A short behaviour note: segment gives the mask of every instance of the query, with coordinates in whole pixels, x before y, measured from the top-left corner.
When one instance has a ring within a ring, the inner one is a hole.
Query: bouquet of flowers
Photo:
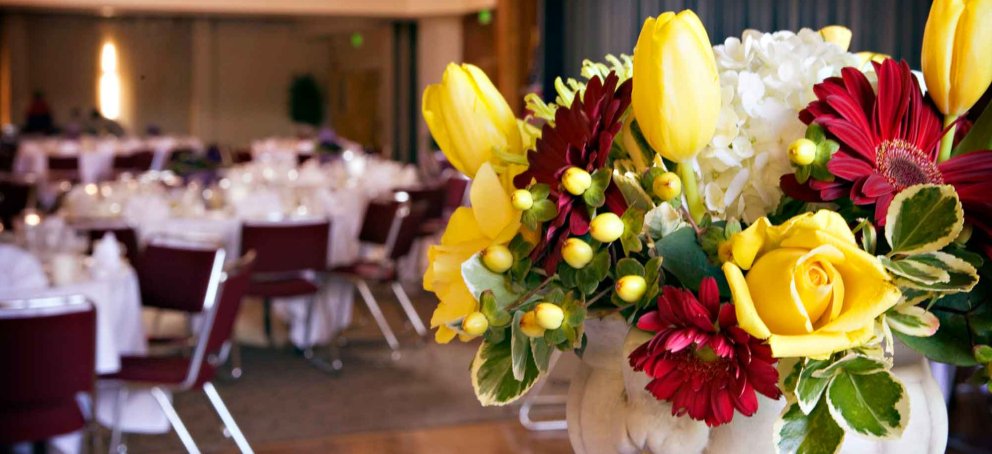
[[[763,34],[752,30],[713,48],[700,20],[690,11],[665,13],[645,21],[632,56],[608,57],[606,63],[583,62],[582,80],[558,81],[554,103],[527,96],[528,118],[518,120],[484,73],[472,65],[449,65],[440,84],[430,86],[423,96],[423,112],[432,134],[452,165],[471,178],[470,205],[454,211],[439,245],[431,247],[423,285],[440,299],[431,321],[438,342],[482,340],[471,368],[471,381],[482,405],[504,405],[517,399],[548,371],[553,350],[583,350],[585,320],[617,313],[652,337],[629,354],[629,367],[650,377],[646,390],[658,400],[670,402],[672,413],[716,426],[756,413],[759,394],[788,402],[773,435],[780,452],[835,452],[847,432],[878,438],[900,437],[909,417],[907,391],[891,372],[894,337],[936,361],[966,366],[987,365],[992,361],[992,275],[992,108],[976,119],[967,115],[992,82],[992,1],[936,0],[927,21],[920,78],[905,63],[877,54],[846,52],[852,34],[842,27]]]

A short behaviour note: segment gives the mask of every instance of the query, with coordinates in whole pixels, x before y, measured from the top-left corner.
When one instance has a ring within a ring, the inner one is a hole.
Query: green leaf
[[[919,306],[898,306],[886,312],[885,319],[886,322],[893,331],[916,337],[928,337],[935,334],[940,326],[939,320],[934,314]]]
[[[805,138],[817,143],[821,142],[826,140],[826,136],[825,131],[823,127],[815,123],[808,125],[805,135]]]
[[[609,252],[604,249],[595,255],[590,263],[583,268],[576,271],[576,282],[577,286],[584,294],[589,295],[595,292],[599,285],[607,276],[610,270],[610,259]]]
[[[522,212],[521,223],[532,230],[537,230],[541,223],[555,219],[557,215],[557,207],[553,201],[546,199],[535,201],[531,208]]]
[[[967,367],[977,365],[972,351],[973,345],[992,344],[992,306],[989,302],[992,297],[988,280],[984,278],[971,292],[946,295],[936,300],[928,309],[939,319],[940,327],[935,334],[929,337],[913,337],[900,332],[894,333],[903,343],[933,360],[958,366]]]
[[[973,125],[969,132],[953,151],[952,156],[963,154],[978,150],[987,150],[992,149],[992,103],[990,103],[976,121]]]
[[[513,302],[520,296],[507,286],[505,275],[493,273],[480,261],[480,255],[476,254],[464,262],[461,266],[462,277],[470,293],[478,301],[484,291],[491,290],[499,306],[504,307]]]
[[[550,193],[550,186],[546,184],[540,183],[536,183],[529,188],[533,200],[536,201],[547,199]]]
[[[481,306],[481,311],[486,317],[490,325],[496,327],[503,327],[510,323],[512,319],[511,315],[504,309],[504,306],[500,306],[493,295],[492,291],[486,290],[488,291],[483,292],[480,298]]]
[[[652,199],[644,190],[640,185],[637,174],[632,172],[623,172],[614,170],[612,180],[624,197],[629,209],[638,209],[646,212],[654,207]]]
[[[801,370],[796,381],[795,388],[795,393],[797,401],[804,414],[810,414],[815,408],[820,399],[833,377],[832,375],[822,376],[814,373],[823,369],[830,365],[829,361],[808,360]]]
[[[679,212],[668,203],[662,203],[644,214],[644,223],[647,227],[647,232],[650,238],[657,240],[686,226]]]
[[[908,421],[909,399],[901,383],[887,370],[870,374],[839,373],[833,380],[827,390],[827,401],[830,412],[834,419],[842,428],[871,438],[890,439],[900,437]]]
[[[912,262],[917,263],[921,266],[939,270],[948,275],[947,279],[931,283],[921,282],[910,280],[912,287],[922,290],[940,292],[968,292],[979,282],[978,271],[968,262],[951,254],[939,251],[911,255],[901,262]]]
[[[639,252],[643,248],[639,236],[643,229],[643,225],[645,212],[643,210],[632,208],[628,208],[624,213],[621,219],[625,227],[624,232],[620,239],[625,255],[629,255],[632,252]]]
[[[976,361],[983,364],[987,363],[992,362],[992,346],[986,345],[979,345],[975,346],[973,350]]]
[[[861,375],[875,373],[887,370],[887,365],[879,360],[862,355],[850,353],[845,356],[836,360],[831,364],[820,371],[814,373],[814,375],[825,376],[833,376],[842,372]]]
[[[693,290],[697,290],[703,278],[709,276],[714,277],[718,283],[720,294],[725,296],[729,295],[729,288],[722,272],[709,261],[704,251],[698,244],[694,230],[690,227],[686,227],[672,233],[655,243],[658,256],[663,258],[662,267],[676,277],[686,287]]]
[[[860,240],[861,240],[862,249],[871,254],[875,254],[877,243],[877,233],[873,224],[869,220],[864,219],[855,230],[855,233],[860,230],[861,234]]]
[[[831,139],[818,142],[816,156],[813,163],[809,166],[812,178],[823,181],[832,181],[834,176],[827,167],[827,163],[837,151],[839,148],[839,144]]]
[[[950,277],[949,273],[940,268],[928,265],[919,261],[909,259],[903,260],[892,260],[883,256],[878,257],[887,270],[896,275],[922,285],[929,285],[949,281]]]
[[[950,244],[960,233],[963,227],[964,215],[960,201],[953,187],[949,185],[915,185],[907,188],[897,194],[892,201],[886,216],[885,235],[893,254],[913,254],[937,251]]]
[[[601,207],[605,202],[605,192],[610,182],[611,178],[612,172],[604,168],[605,169],[598,169],[592,173],[592,179],[591,186],[581,195],[587,206],[595,208]]]
[[[510,336],[506,336],[502,341],[498,342],[483,341],[478,350],[471,366],[471,374],[472,384],[477,397],[483,406],[501,406],[511,403],[527,392],[534,384],[541,375],[533,361],[526,360],[523,377],[519,380],[514,377],[512,367]]]
[[[837,424],[831,416],[825,401],[821,401],[808,415],[803,412],[797,402],[787,405],[779,419],[774,426],[774,440],[779,454],[833,454],[839,451],[845,435],[844,431]]]
[[[523,333],[520,324],[524,311],[516,311],[514,314],[511,327],[511,368],[514,379],[520,381],[524,379],[527,366],[531,363],[530,358],[529,338]]]
[[[803,165],[796,168],[795,175],[797,182],[801,184],[805,184],[809,179],[812,173],[812,165]]]
[[[618,261],[615,268],[615,275],[618,279],[621,277],[630,275],[645,276],[645,267],[641,263],[634,259],[630,258],[625,258]]]
[[[535,364],[541,373],[547,373],[549,367],[551,354],[552,350],[548,343],[543,336],[538,338],[530,338],[531,353]]]

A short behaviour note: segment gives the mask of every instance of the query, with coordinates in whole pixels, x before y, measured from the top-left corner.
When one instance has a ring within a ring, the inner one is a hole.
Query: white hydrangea
[[[749,223],[773,211],[782,197],[779,181],[781,176],[792,171],[786,149],[794,140],[803,136],[805,128],[797,114],[815,98],[812,86],[828,77],[838,75],[843,67],[859,65],[858,58],[823,40],[817,31],[803,29],[796,33],[785,31],[766,33],[750,30],[744,32],[742,38],[728,38],[725,43],[714,47],[722,90],[722,107],[715,135],[710,143],[698,156],[698,170],[701,175],[701,189],[707,209],[717,219],[741,219]]]

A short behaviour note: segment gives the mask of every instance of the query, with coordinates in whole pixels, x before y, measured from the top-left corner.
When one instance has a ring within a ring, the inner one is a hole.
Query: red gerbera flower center
[[[898,190],[917,184],[943,184],[943,178],[936,164],[919,148],[910,142],[900,139],[885,140],[879,145],[876,151],[876,165],[879,173]]]

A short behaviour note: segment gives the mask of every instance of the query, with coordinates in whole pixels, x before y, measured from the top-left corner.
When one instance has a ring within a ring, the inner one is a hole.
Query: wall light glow
[[[121,82],[118,70],[118,59],[116,47],[112,42],[106,42],[102,47],[100,58],[100,64],[101,74],[99,80],[99,100],[100,110],[104,117],[113,120],[120,118],[121,108]]]

